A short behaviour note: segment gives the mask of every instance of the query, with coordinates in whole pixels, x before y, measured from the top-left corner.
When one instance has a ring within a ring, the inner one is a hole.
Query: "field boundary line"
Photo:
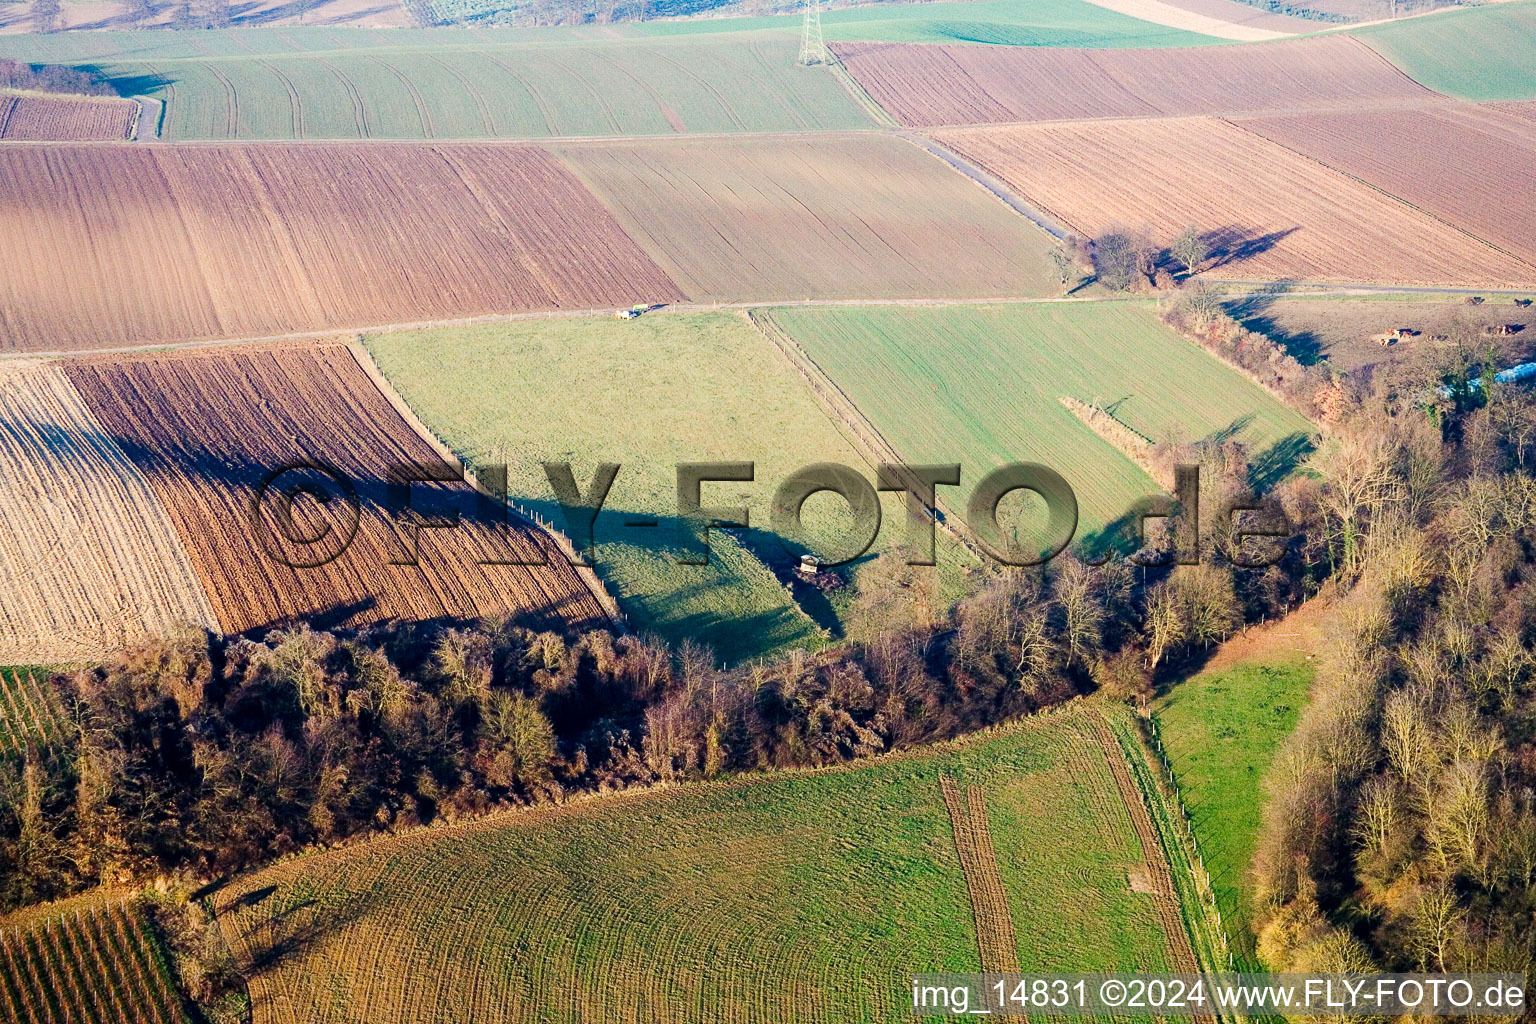
[[[1130,784],[1128,799],[1138,805],[1157,847],[1173,898],[1170,906],[1179,916],[1180,935],[1199,972],[1213,976],[1233,971],[1239,967],[1230,946],[1210,878],[1198,846],[1188,814],[1178,794],[1165,788],[1163,778],[1154,771],[1149,756],[1153,751],[1146,724],[1139,716],[1132,722],[1128,713],[1113,717],[1101,706],[1095,710],[1095,729],[1118,782]],[[1245,1024],[1254,1019],[1230,1007],[1196,1019],[1206,1021],[1229,1021]]]
[[[772,345],[809,386],[813,397],[839,430],[873,469],[886,462],[901,467],[902,483],[916,493],[922,493],[923,485],[916,477],[906,472],[903,458],[850,397],[819,365],[791,334],[773,319],[770,310],[748,308],[745,317]],[[979,542],[971,533],[963,517],[958,516],[939,496],[935,487],[934,508],[926,510],[930,518],[970,552],[980,558],[983,554]]]
[[[1070,226],[1042,207],[1036,206],[997,176],[930,137],[914,130],[902,130],[895,134],[940,160],[987,192],[1015,213],[1023,217],[1057,241],[1063,240],[1070,232]]]
[[[940,788],[951,825],[956,852],[959,858],[974,917],[980,961],[984,973],[1020,973],[1016,933],[1005,885],[1002,878],[988,821],[983,787],[971,785],[962,793],[954,776],[940,775]]]
[[[1463,226],[1448,220],[1360,176],[1269,137],[1232,119],[1220,118],[1235,128],[1282,149],[1340,176],[1347,178],[1399,204],[1529,268],[1536,271],[1536,264],[1526,257],[1508,250]]]
[[[852,96],[854,100],[870,114],[876,123],[882,127],[894,129],[901,128],[900,122],[880,105],[856,80],[829,46],[827,51],[831,59],[830,70]]]
[[[619,633],[629,633],[628,622],[616,599],[610,594],[592,567],[581,563],[579,555],[569,538],[560,530],[523,507],[508,495],[496,495],[483,486],[472,468],[456,455],[419,417],[384,375],[371,355],[358,339],[352,339],[344,345],[362,371],[410,428],[451,464],[459,467],[466,482],[483,496],[504,498],[508,511],[525,527],[550,537],[562,555],[570,561],[574,572],[592,594]]]
[[[1099,746],[1113,777],[1141,847],[1144,862],[1149,874],[1153,900],[1163,926],[1173,971],[1180,973],[1205,973],[1214,965],[1202,963],[1193,943],[1185,906],[1175,880],[1170,856],[1155,819],[1149,796],[1135,778],[1130,753],[1112,728],[1107,715],[1099,708],[1092,715],[1091,725]],[[1203,1024],[1214,1024],[1216,1017],[1209,1014],[1197,1014],[1194,1020]]]
[[[205,348],[344,339],[349,336],[474,326],[533,320],[612,316],[616,306],[596,308],[532,310],[370,324],[348,324],[274,334],[217,336],[178,340],[147,340],[123,345],[73,349],[0,350],[0,361],[51,361],[70,358],[152,353]],[[1154,304],[1159,298],[1148,293],[1123,296],[1000,296],[977,298],[898,298],[764,299],[736,302],[672,302],[646,315],[673,315],[730,310],[748,311],[778,308],[851,308],[870,307],[925,308],[1104,303]],[[1238,289],[1221,295],[1225,299],[1261,296],[1296,298],[1369,299],[1402,295],[1426,296],[1429,302],[1436,296],[1536,296],[1536,287],[1525,289],[1377,285],[1222,279],[1210,279],[1206,283]],[[1211,357],[1229,367],[1234,366],[1211,353]],[[1199,344],[1181,332],[1174,332],[1192,343]],[[34,143],[4,143],[7,147]]]
[[[1150,458],[1155,442],[1121,421],[1097,403],[1097,399],[1090,403],[1059,393],[1056,400],[1102,440],[1109,444],[1167,492],[1173,489],[1174,481],[1156,467]]]

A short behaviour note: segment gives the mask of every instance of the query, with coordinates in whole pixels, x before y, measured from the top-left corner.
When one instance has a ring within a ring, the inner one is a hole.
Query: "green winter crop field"
[[[165,104],[159,132],[163,140],[298,139],[389,139],[648,135],[678,132],[784,131],[868,127],[872,118],[831,70],[795,66],[796,39],[782,34],[690,40],[611,41],[580,45],[413,45],[408,31],[390,32],[394,45],[287,53],[98,60],[93,63],[123,94],[148,96]]]
[[[939,777],[980,788],[1023,970],[1168,970],[1169,957],[1153,899],[1129,888],[1142,863],[1142,851],[1090,723],[1094,710],[1081,705],[961,742],[843,769],[686,786],[501,816],[300,858],[245,877],[214,895],[224,933],[260,966],[250,981],[262,1018],[288,1022],[557,1021],[892,1021],[909,1019],[912,970],[980,971],[976,928]],[[274,947],[292,950],[282,957],[261,956]]]
[[[425,423],[471,466],[505,462],[512,496],[556,523],[563,522],[541,463],[569,460],[580,485],[587,486],[598,461],[622,465],[598,523],[596,562],[638,630],[707,644],[732,663],[793,646],[820,646],[819,624],[836,630],[846,610],[847,592],[828,600],[813,591],[793,599],[762,560],[788,560],[768,528],[772,492],[792,471],[817,462],[837,462],[874,475],[818,406],[788,364],[740,313],[654,314],[633,321],[588,317],[382,334],[365,339],[381,370]],[[754,461],[755,482],[705,484],[705,504],[749,507],[753,528],[742,545],[730,533],[712,532],[710,566],[676,565],[676,464],[681,461]],[[848,519],[842,499],[826,494],[811,497],[805,509],[806,525],[830,546],[847,536]],[[901,508],[891,496],[881,537],[902,538]],[[945,585],[951,597],[958,584],[961,553],[945,548]],[[627,527],[625,521],[645,516],[659,520],[656,527]]]
[[[798,341],[905,458],[914,463],[961,462],[963,496],[991,468],[1012,461],[1040,461],[1063,475],[1078,494],[1081,539],[1124,515],[1134,500],[1157,491],[1157,484],[1059,404],[1058,395],[1103,404],[1121,421],[1154,441],[1191,442],[1219,435],[1248,443],[1261,452],[1273,445],[1297,446],[1311,431],[1311,424],[1237,373],[1160,324],[1150,303],[1098,302],[914,308],[786,308],[772,310],[772,318]]]
[[[1004,44],[1009,45],[1095,47],[1143,47],[1188,46],[1220,42],[1212,37],[1153,24],[1080,0],[971,0],[967,2],[943,2],[908,4],[878,3],[824,12],[822,18],[824,37],[829,41],[873,41]],[[699,34],[752,28],[798,30],[800,18],[796,15],[773,17],[662,21],[641,23],[639,30],[647,35]]]
[[[81,66],[106,76],[121,94],[147,97],[164,105],[157,128],[163,140],[386,139],[648,135],[676,132],[785,131],[871,127],[874,120],[835,71],[796,66],[798,15],[541,28],[448,28],[373,30],[338,27],[249,28],[190,32],[86,32],[0,37],[0,58]],[[1142,21],[1081,0],[979,0],[969,3],[880,4],[826,13],[825,39],[1097,47],[1201,45],[1219,40]],[[439,0],[440,16],[457,17],[496,8],[479,0]],[[154,126],[145,125],[140,137],[154,137]]]
[[[1536,2],[1526,0],[1444,13],[1361,29],[1356,34],[1413,79],[1426,87],[1458,98],[1477,101],[1536,99]]]

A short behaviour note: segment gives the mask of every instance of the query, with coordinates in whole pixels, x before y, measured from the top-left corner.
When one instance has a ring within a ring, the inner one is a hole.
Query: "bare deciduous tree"
[[[1170,247],[1170,251],[1185,269],[1186,276],[1192,276],[1198,273],[1209,255],[1209,247],[1201,234],[1195,226],[1191,225],[1183,230]]]

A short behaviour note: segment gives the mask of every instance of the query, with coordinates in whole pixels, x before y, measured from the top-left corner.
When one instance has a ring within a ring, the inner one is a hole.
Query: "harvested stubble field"
[[[683,297],[581,184],[551,156],[535,148],[503,145],[401,146],[368,149],[352,146],[87,147],[17,147],[0,150],[0,233],[8,247],[7,271],[0,279],[0,347],[27,350],[74,350],[182,340],[260,335],[515,311],[628,305],[637,293],[657,302]]]
[[[124,903],[100,904],[91,901],[79,908],[13,925],[0,925],[0,1020],[28,1024],[181,1024],[188,1019],[170,977],[166,955],[139,912]]]
[[[978,971],[980,964],[973,914],[939,782],[946,775],[984,792],[1000,877],[1018,935],[1017,959],[1025,970],[1169,969],[1167,946],[1153,902],[1127,884],[1143,865],[1141,849],[1085,710],[1078,708],[1038,718],[956,744],[846,768],[658,790],[506,815],[292,860],[238,880],[213,897],[224,933],[247,962],[287,945],[291,954],[263,960],[250,979],[255,1024],[358,1021],[385,1024],[491,1019],[503,1021],[865,1021],[906,1019],[913,970]]]
[[[548,535],[516,525],[502,533],[473,517],[473,491],[464,482],[414,486],[412,505],[431,517],[461,512],[465,519],[454,529],[416,531],[391,519],[384,489],[394,466],[441,462],[436,449],[405,421],[344,344],[303,347],[250,347],[110,360],[81,359],[63,365],[100,422],[142,471],[168,510],[225,633],[241,633],[304,615],[334,627],[388,619],[431,620],[516,615],[530,624],[581,629],[606,623],[602,607]],[[343,489],[322,474],[300,472],[276,478],[257,525],[251,511],[264,479],[290,465],[317,462],[338,472],[355,487],[358,509],[349,514]],[[280,540],[278,491],[301,485],[319,487],[330,499],[296,498],[287,535],[321,538],[309,546]],[[409,563],[413,534],[418,541],[419,565]],[[542,559],[543,565],[481,564]],[[333,559],[315,568],[292,568],[324,557]],[[350,547],[332,542],[355,529]]]
[[[1434,94],[1415,84],[1367,46],[1345,35],[1247,45],[1172,49],[1057,49],[1033,47],[946,46],[840,42],[833,48],[854,78],[884,109],[904,125],[922,126],[1121,117],[1328,109],[1435,100]]]
[[[719,40],[667,40],[496,46],[483,43],[433,48],[407,33],[386,33],[397,44],[286,55],[175,59],[105,64],[102,69],[121,92],[150,96],[166,104],[160,133],[164,140],[513,138],[668,134],[678,132],[791,131],[867,127],[873,118],[829,69],[796,67],[796,40],[786,35]]]
[[[615,214],[625,229],[695,302],[819,298],[987,298],[1045,294],[1053,285],[1044,254],[1050,240],[1035,227],[918,146],[900,139],[870,135],[835,138],[627,142],[560,146],[558,152]]]
[[[1169,240],[1190,224],[1204,232],[1212,255],[1204,271],[1213,278],[1384,283],[1409,285],[1522,287],[1536,280],[1536,269],[1371,187],[1225,121],[1208,117],[1006,126],[948,130],[935,134],[939,141],[977,163],[1079,233],[1092,238],[1114,229],[1141,228]]]
[[[955,505],[992,468],[1013,461],[1039,461],[1061,473],[1076,490],[1081,519],[1077,536],[1082,540],[1125,514],[1136,499],[1159,491],[1154,482],[1059,403],[1059,395],[1105,404],[1124,424],[1157,441],[1194,441],[1220,434],[1249,444],[1258,452],[1297,454],[1312,426],[1245,378],[1160,324],[1150,304],[1095,303],[921,308],[774,309],[771,318],[791,334],[909,463],[962,463],[962,487],[940,490]],[[1187,401],[1193,387],[1207,399],[1195,405]]]
[[[726,662],[738,662],[794,646],[821,646],[817,625],[837,629],[846,612],[848,590],[828,598],[803,586],[793,598],[764,563],[771,562],[785,575],[788,561],[768,523],[773,491],[791,472],[817,462],[840,462],[873,479],[873,473],[823,413],[795,373],[741,313],[653,313],[633,322],[597,317],[380,334],[365,339],[380,368],[417,415],[467,464],[507,463],[510,494],[554,523],[563,522],[541,463],[568,460],[581,487],[586,488],[599,461],[622,466],[597,523],[595,562],[638,631],[707,644]],[[685,461],[753,461],[755,482],[705,484],[705,504],[748,507],[752,531],[711,533],[709,566],[679,566],[676,515],[676,464]],[[805,505],[806,526],[833,549],[847,545],[848,527],[841,499],[822,494]],[[904,510],[893,500],[885,506],[880,546],[904,537]],[[940,546],[946,596],[959,588],[961,552]],[[655,517],[657,527],[627,528],[626,521]]]
[[[1437,14],[1427,18],[1410,18],[1360,29],[1354,33],[1417,81],[1438,92],[1472,101],[1536,99],[1536,3],[1508,2]]]
[[[211,626],[216,622],[167,511],[144,477],[90,411],[65,374],[55,365],[10,365],[0,370],[0,664],[58,663],[97,657],[113,647],[147,635],[164,634],[182,622]]]
[[[124,99],[0,94],[0,140],[17,141],[88,140],[121,140],[131,137],[139,109],[135,102]]]
[[[1418,110],[1382,110],[1242,120],[1240,126],[1364,181],[1527,261],[1536,277],[1536,122],[1490,108],[1469,105]]]

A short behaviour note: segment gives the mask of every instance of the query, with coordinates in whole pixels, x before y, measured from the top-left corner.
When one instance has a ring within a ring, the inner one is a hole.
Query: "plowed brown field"
[[[1503,102],[1480,105],[1477,109],[1484,110],[1491,109],[1508,116],[1513,117],[1532,126],[1536,126],[1536,101],[1530,102]]]
[[[393,618],[424,620],[516,614],[533,624],[585,628],[605,622],[602,608],[547,535],[517,526],[501,532],[473,519],[473,491],[464,482],[413,487],[412,504],[428,515],[465,514],[457,528],[417,531],[390,518],[384,490],[392,467],[410,462],[441,462],[434,448],[406,423],[343,344],[310,347],[250,347],[109,361],[100,357],[65,363],[64,368],[107,431],[132,456],[168,509],[225,632],[238,633],[304,615],[335,627]],[[295,472],[278,477],[254,516],[262,479],[299,461],[326,465],[354,486],[359,510],[349,513],[343,488],[321,474]],[[305,485],[319,487],[330,500],[299,497],[292,504],[293,524],[284,526],[278,492]],[[321,538],[326,527],[336,531],[313,544],[286,543],[281,536]],[[419,565],[390,564],[410,561],[411,533],[419,540]],[[531,561],[547,557],[545,566],[492,565],[481,562]],[[292,568],[273,556],[301,565],[337,556],[315,568]],[[350,546],[335,543],[356,526]]]
[[[0,140],[122,140],[131,136],[139,108],[137,103],[127,99],[63,97],[24,95],[0,95]]]
[[[1296,151],[1363,180],[1527,260],[1536,268],[1536,123],[1471,105],[1433,110],[1377,110],[1325,115],[1278,117],[1242,121],[1240,125]]]
[[[1213,259],[1206,272],[1217,278],[1385,283],[1415,285],[1529,286],[1536,278],[1536,269],[1359,182],[1228,123],[1206,118],[1112,121],[965,129],[937,132],[937,139],[989,170],[1081,234],[1096,236],[1116,228],[1144,228],[1165,241],[1193,224],[1207,236]]]
[[[97,657],[113,646],[150,634],[163,633],[179,621],[213,626],[216,621],[164,507],[119,446],[105,433],[58,366],[14,365],[0,369],[0,664],[51,664]]]
[[[17,147],[0,151],[0,240],[7,252],[6,274],[0,276],[0,349],[73,350],[151,342],[259,335],[526,310],[596,307],[682,298],[676,288],[569,172],[542,150],[521,146],[482,145],[365,147],[288,145],[196,147]]]
[[[860,85],[902,124],[917,126],[1116,117],[1329,109],[1436,99],[1436,95],[1413,82],[1364,44],[1344,35],[1239,46],[1150,49],[1064,49],[1035,47],[869,43],[835,43],[833,49]]]
[[[1044,293],[1054,287],[1043,253],[1049,241],[1044,234],[918,146],[901,139],[874,136],[683,140],[565,145],[557,150],[617,215],[621,224],[696,302],[820,298],[982,298]]]

